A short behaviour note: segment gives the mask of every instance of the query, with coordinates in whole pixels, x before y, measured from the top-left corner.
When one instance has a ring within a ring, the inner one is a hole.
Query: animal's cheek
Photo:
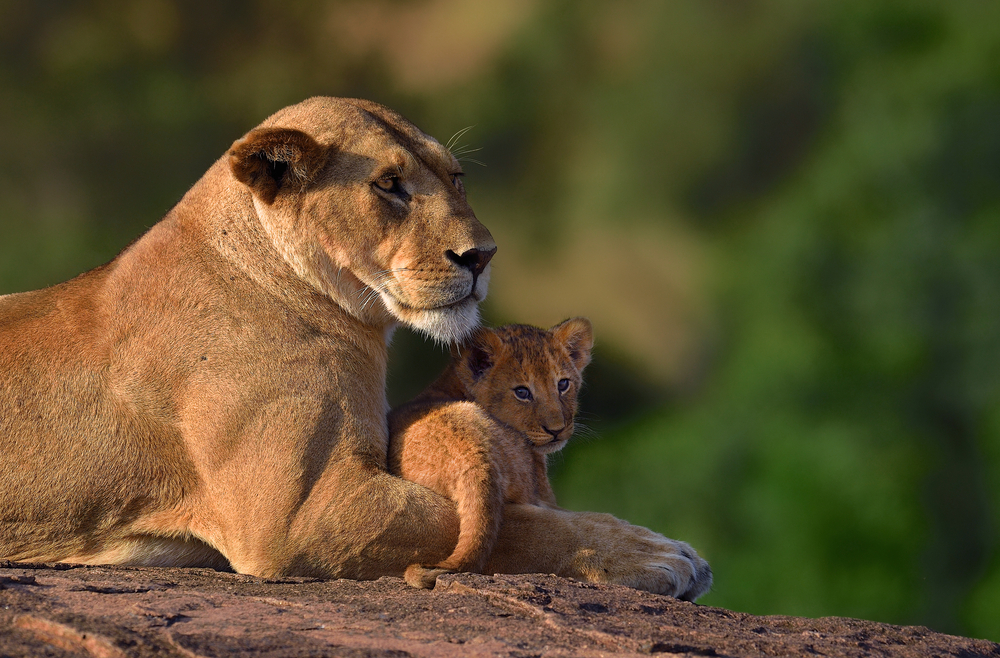
[[[340,245],[342,249],[350,249],[355,253],[360,253],[361,249],[371,247],[384,239],[385,231],[384,223],[377,213],[366,207],[367,200],[360,198],[354,198],[347,203],[337,203],[330,199],[328,194],[324,195],[312,194],[298,211],[298,216],[290,218],[289,225],[305,238],[311,235],[316,236],[323,246],[332,245]],[[355,205],[355,212],[345,212],[342,208]]]
[[[341,239],[351,239],[368,238],[379,240],[384,239],[389,233],[405,224],[407,214],[377,198],[366,188],[360,190],[342,186],[329,186],[329,193],[313,195],[306,210],[313,220]]]
[[[434,248],[440,240],[426,230],[426,228],[410,220],[408,220],[386,228],[375,252],[380,262],[387,267],[419,279],[441,275],[446,272],[445,247]]]
[[[526,431],[532,428],[531,417],[523,403],[512,403],[506,400],[495,401],[490,408],[493,410],[495,416],[503,423],[521,431]]]
[[[574,417],[576,413],[577,407],[575,401],[563,401],[562,406],[562,410],[563,416],[566,421],[567,425],[572,423]]]
[[[413,261],[413,246],[395,231],[387,231],[385,236],[373,247],[373,253],[378,262],[385,268],[404,272]]]

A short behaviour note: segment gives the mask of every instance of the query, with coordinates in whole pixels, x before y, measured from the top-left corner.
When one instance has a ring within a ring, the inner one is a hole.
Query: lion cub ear
[[[593,332],[591,323],[587,318],[577,317],[567,320],[553,327],[549,331],[562,346],[566,349],[578,370],[582,371],[591,362],[591,352],[593,345]]]
[[[278,128],[258,128],[233,144],[229,152],[229,163],[235,177],[249,188],[255,196],[268,205],[272,204],[282,188],[294,186],[301,190],[325,164],[328,151],[309,135],[299,130]]]
[[[473,381],[477,381],[482,378],[486,371],[494,365],[496,355],[503,345],[502,339],[493,330],[481,327],[476,330],[468,340],[463,351],[465,362]]]

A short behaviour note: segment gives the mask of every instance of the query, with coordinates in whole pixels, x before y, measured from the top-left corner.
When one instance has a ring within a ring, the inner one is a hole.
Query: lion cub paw
[[[404,579],[408,585],[415,588],[422,589],[434,589],[437,577],[443,574],[453,572],[448,569],[429,567],[425,567],[418,564],[412,564],[404,571]]]

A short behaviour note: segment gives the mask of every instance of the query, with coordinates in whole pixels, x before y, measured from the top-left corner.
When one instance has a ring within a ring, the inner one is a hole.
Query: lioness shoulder
[[[572,435],[583,370],[589,362],[593,341],[590,321],[575,317],[547,330],[525,325],[509,325],[495,329],[479,328],[463,346],[454,350],[453,359],[440,377],[413,401],[394,410],[389,417],[390,432],[389,467],[391,472],[445,495],[456,503],[460,521],[459,541],[450,557],[429,569],[415,563],[406,572],[407,581],[414,586],[432,587],[436,576],[444,570],[477,571],[482,569],[495,543],[505,503],[555,506],[555,498],[547,477],[546,455],[563,448]]]

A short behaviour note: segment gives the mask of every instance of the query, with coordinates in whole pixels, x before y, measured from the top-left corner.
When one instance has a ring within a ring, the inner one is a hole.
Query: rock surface
[[[843,618],[760,617],[692,604],[616,586],[593,585],[545,575],[508,576],[450,575],[441,578],[435,591],[412,590],[396,577],[371,582],[288,579],[273,581],[208,570],[41,565],[0,562],[0,656],[182,657],[261,656],[278,657],[494,657],[681,655],[690,656],[779,656],[815,654],[829,656],[1000,656],[1000,644],[934,633],[921,627],[903,627]]]

